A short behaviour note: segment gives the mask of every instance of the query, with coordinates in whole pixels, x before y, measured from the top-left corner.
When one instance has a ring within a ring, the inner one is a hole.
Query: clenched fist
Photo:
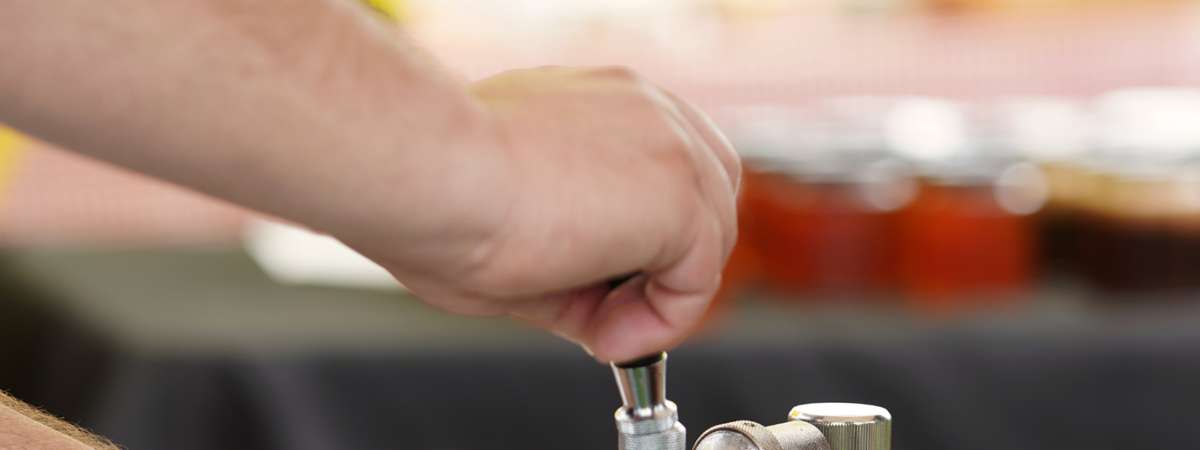
[[[585,69],[551,67],[508,72],[476,83],[469,88],[484,112],[478,127],[466,134],[481,137],[440,157],[457,161],[444,175],[446,190],[415,214],[435,218],[428,233],[396,253],[381,253],[378,244],[356,247],[383,264],[425,301],[453,312],[490,315],[504,314],[536,324],[584,346],[599,360],[623,360],[675,346],[698,324],[720,282],[720,272],[737,236],[735,212],[741,165],[731,146],[703,113],[623,68]]]
[[[731,147],[702,113],[625,69],[544,68],[509,72],[472,84],[465,83],[419,47],[346,2],[325,0],[281,14],[274,4],[244,0],[189,2],[124,1],[99,13],[72,2],[0,2],[0,52],[12,61],[0,66],[0,120],[60,146],[331,234],[387,268],[425,301],[454,312],[514,316],[583,344],[600,360],[621,360],[676,346],[697,323],[718,285],[721,267],[736,238],[735,202],[740,164]],[[90,34],[67,40],[61,29]]]
[[[255,0],[154,1],[122,0],[97,8],[85,0],[0,2],[0,122],[78,153],[331,234],[382,265],[427,302],[453,312],[509,316],[536,324],[585,346],[600,360],[623,360],[675,346],[697,325],[719,283],[720,270],[736,239],[735,200],[741,168],[733,150],[702,113],[624,69],[546,68],[511,72],[468,85],[411,40],[348,1],[314,0],[294,9]],[[0,416],[9,416],[14,440],[42,442],[44,448],[75,448],[84,444],[47,428],[0,402]]]

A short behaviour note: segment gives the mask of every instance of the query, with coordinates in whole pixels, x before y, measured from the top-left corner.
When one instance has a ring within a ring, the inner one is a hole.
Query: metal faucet
[[[793,407],[786,422],[769,426],[743,420],[714,426],[699,436],[693,450],[891,450],[891,415],[885,408],[871,405],[848,403],[812,403]],[[619,450],[686,450],[686,429],[679,420],[677,406],[666,398],[666,352],[612,366],[623,404],[615,413]]]
[[[622,450],[686,450],[686,429],[678,419],[678,410],[674,403],[666,399],[666,364],[667,356],[665,352],[625,363],[611,364],[622,400],[622,407],[618,408],[614,415],[618,432],[618,447]]]

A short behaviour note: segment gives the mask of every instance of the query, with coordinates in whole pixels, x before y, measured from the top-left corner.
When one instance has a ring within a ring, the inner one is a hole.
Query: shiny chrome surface
[[[686,450],[686,429],[679,421],[676,405],[666,399],[666,353],[661,353],[627,363],[611,364],[622,401],[622,407],[618,408],[614,414],[618,435],[618,447],[622,450]]]
[[[751,421],[737,421],[715,426],[700,436],[693,450],[891,450],[891,414],[885,409],[877,406],[848,403],[815,403],[797,406],[790,411],[788,422],[766,427]],[[662,353],[626,363],[611,364],[623,405],[614,412],[619,450],[685,450],[686,428],[679,422],[677,406],[666,398],[666,353]]]
[[[750,421],[736,421],[712,427],[700,436],[693,450],[830,450],[830,446],[821,431],[811,424],[800,421],[792,421],[766,427]]]
[[[629,410],[630,415],[637,417],[649,417],[653,415],[653,409],[666,401],[666,352],[628,363],[612,365],[624,409]]]
[[[619,432],[629,434],[643,434],[668,430],[678,422],[677,406],[672,401],[664,401],[664,403],[651,409],[651,415],[636,416],[632,415],[630,410],[623,407],[615,410],[614,417]]]
[[[806,422],[818,428],[826,437],[832,450],[891,450],[891,431],[892,421],[890,413],[884,408],[872,405],[849,403],[815,403],[795,406],[789,414],[789,420]]]

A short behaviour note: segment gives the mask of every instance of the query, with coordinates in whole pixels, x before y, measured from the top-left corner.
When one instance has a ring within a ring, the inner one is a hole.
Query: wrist
[[[427,267],[461,267],[465,273],[506,221],[508,209],[514,199],[513,172],[502,130],[486,107],[463,88],[442,84],[392,101],[396,105],[408,105],[389,114],[381,115],[365,131],[346,137],[356,155],[355,172],[343,177],[341,193],[329,199],[332,213],[322,213],[322,220],[331,220],[326,230],[356,249],[392,270]]]
[[[312,130],[316,133],[332,132],[326,148],[304,153],[313,159],[304,165],[311,170],[287,171],[279,175],[294,178],[283,184],[303,183],[304,204],[293,205],[288,217],[346,239],[365,240],[384,235],[394,238],[419,239],[428,236],[430,227],[447,222],[436,213],[446,209],[446,191],[470,183],[471,169],[480,165],[475,155],[487,155],[497,146],[489,112],[467,91],[466,84],[408,41],[389,35],[347,40],[343,34],[343,45],[314,45],[309,64],[302,68],[309,87],[301,91],[317,94],[312,102],[324,110],[314,112],[327,116],[328,130]],[[343,33],[395,33],[372,21],[366,25],[345,23]],[[324,39],[336,39],[338,32],[324,33]],[[286,197],[295,198],[295,192],[287,192]],[[297,175],[308,179],[294,180]]]

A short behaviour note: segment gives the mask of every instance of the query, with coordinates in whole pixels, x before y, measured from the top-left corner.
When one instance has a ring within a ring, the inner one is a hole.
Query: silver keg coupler
[[[677,409],[674,403],[666,399],[666,353],[660,353],[630,362],[612,365],[622,402],[622,407],[618,408],[614,415],[618,432],[618,445],[620,450],[686,450],[686,431],[683,425],[679,422]]]
[[[811,403],[797,406],[790,411],[787,422],[768,426],[749,421],[736,421],[711,427],[698,438],[693,450],[891,450],[891,415],[884,407],[847,403]],[[666,399],[666,352],[612,366],[623,404],[615,413],[619,450],[686,450],[686,430],[678,418],[678,411],[674,403]]]

